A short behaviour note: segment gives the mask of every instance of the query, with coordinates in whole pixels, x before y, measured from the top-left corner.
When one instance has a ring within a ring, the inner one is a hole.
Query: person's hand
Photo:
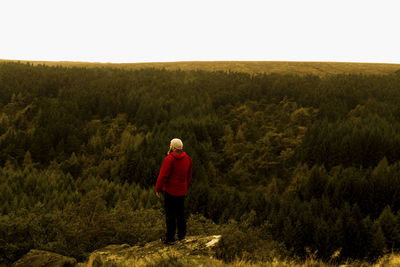
[[[160,198],[161,197],[160,192],[156,192],[157,197]]]

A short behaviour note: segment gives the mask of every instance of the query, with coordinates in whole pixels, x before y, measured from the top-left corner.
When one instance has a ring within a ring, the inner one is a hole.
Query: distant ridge
[[[0,60],[0,62],[13,62],[30,63],[34,65],[41,64],[51,66],[78,67],[109,67],[127,69],[133,69],[154,68],[172,70],[194,70],[217,71],[245,72],[250,74],[263,73],[300,74],[298,75],[312,74],[322,76],[329,74],[357,74],[361,73],[366,74],[390,74],[400,69],[400,64],[378,63],[358,63],[336,62],[307,62],[285,61],[191,61],[169,62],[139,63],[98,63],[84,62],[62,61],[38,61],[16,60]]]

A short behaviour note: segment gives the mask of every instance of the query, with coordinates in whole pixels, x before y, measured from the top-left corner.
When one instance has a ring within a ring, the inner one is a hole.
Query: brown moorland
[[[151,68],[173,70],[194,70],[217,71],[244,72],[252,74],[261,73],[300,74],[298,75],[312,74],[322,76],[329,74],[357,74],[361,73],[366,74],[388,74],[400,70],[400,64],[378,63],[358,63],[336,62],[307,62],[285,61],[191,61],[169,62],[139,63],[107,63],[85,62],[63,61],[37,61],[15,60],[0,60],[0,62],[15,61],[13,62],[29,63],[35,65],[61,66],[68,67],[84,67],[88,68],[97,67],[109,67],[127,69],[136,69]]]

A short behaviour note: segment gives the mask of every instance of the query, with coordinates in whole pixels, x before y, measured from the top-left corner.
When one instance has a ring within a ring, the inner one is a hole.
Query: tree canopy
[[[162,231],[161,206],[154,193],[154,184],[172,138],[178,137],[183,140],[185,150],[194,160],[193,181],[187,199],[187,214],[200,215],[221,225],[232,224],[232,220],[242,224],[241,229],[257,236],[257,240],[270,239],[280,243],[292,255],[305,257],[308,251],[318,251],[318,256],[327,260],[338,250],[342,259],[376,259],[387,251],[400,250],[400,72],[385,75],[346,74],[325,76],[281,74],[254,74],[217,71],[213,72],[154,69],[127,70],[108,67],[93,68],[36,66],[7,62],[0,65],[0,264],[14,261],[31,247],[43,248],[82,258],[86,253],[110,242],[138,243],[153,239]],[[146,220],[157,229],[156,233],[141,229]]]

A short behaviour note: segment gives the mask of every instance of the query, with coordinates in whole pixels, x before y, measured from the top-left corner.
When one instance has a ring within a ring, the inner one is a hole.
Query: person
[[[176,227],[178,231],[178,240],[183,240],[186,235],[186,221],[184,215],[184,202],[188,187],[191,181],[193,163],[191,158],[183,150],[183,144],[181,140],[177,138],[173,138],[170,143],[170,148],[167,155],[162,164],[156,184],[156,193],[157,197],[161,198],[161,193],[164,192],[164,205],[166,216],[166,232],[165,237],[161,239],[164,244],[169,244],[175,241]]]

